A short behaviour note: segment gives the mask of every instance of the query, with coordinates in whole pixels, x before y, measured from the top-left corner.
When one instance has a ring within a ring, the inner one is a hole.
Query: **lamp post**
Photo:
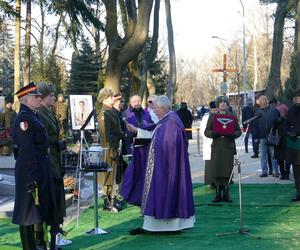
[[[228,44],[228,41],[225,39],[221,37],[214,35],[212,37],[213,39],[217,39],[221,40],[226,43],[226,47],[228,51],[228,55],[230,58],[230,48]],[[224,47],[224,44],[223,45]]]
[[[245,107],[247,102],[246,89],[246,51],[245,34],[245,11],[244,6],[242,0],[239,0],[242,6],[243,16],[243,83],[244,91],[243,106]]]

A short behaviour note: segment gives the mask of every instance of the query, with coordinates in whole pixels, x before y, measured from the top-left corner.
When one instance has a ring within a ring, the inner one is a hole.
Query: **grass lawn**
[[[149,249],[153,250],[160,249],[166,250],[217,249],[241,249],[245,250],[260,249],[300,249],[300,204],[289,202],[294,193],[294,185],[266,184],[248,184],[243,186],[243,223],[245,229],[250,229],[250,233],[262,238],[255,239],[245,235],[237,234],[228,236],[216,237],[217,233],[236,231],[240,229],[238,194],[238,185],[232,185],[231,189],[234,202],[230,204],[222,203],[217,205],[210,203],[214,195],[214,191],[203,185],[194,185],[194,192],[196,211],[196,223],[194,228],[178,233],[162,233],[131,236],[127,232],[136,227],[142,227],[142,222],[138,208],[131,206],[116,214],[99,210],[100,217],[99,222],[102,228],[111,232],[105,235],[90,235],[83,233],[93,228],[93,208],[89,208],[81,215],[79,227],[72,230],[67,237],[74,243],[63,248],[67,250],[88,249],[116,249],[120,250]],[[8,220],[0,219],[0,250],[7,250],[21,249],[18,228]],[[72,228],[76,222],[71,222],[65,229]]]

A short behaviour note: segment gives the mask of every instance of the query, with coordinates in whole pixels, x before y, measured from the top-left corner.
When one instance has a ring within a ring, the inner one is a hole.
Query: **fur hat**
[[[97,98],[98,102],[102,103],[103,101],[112,96],[113,96],[113,93],[111,89],[107,89],[103,88],[99,91],[98,97]]]
[[[229,107],[229,100],[227,96],[219,96],[219,98],[218,96],[216,100],[216,104],[218,107],[221,102],[226,102]]]
[[[42,98],[44,98],[52,93],[56,92],[55,91],[55,88],[53,84],[52,83],[48,84],[43,82],[39,83],[37,83],[38,90],[39,90],[42,96]]]

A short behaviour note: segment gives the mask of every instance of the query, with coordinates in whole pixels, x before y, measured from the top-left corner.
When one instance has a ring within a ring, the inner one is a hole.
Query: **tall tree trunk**
[[[155,0],[154,12],[153,25],[153,31],[150,50],[148,52],[148,47],[143,50],[139,55],[139,57],[131,62],[130,63],[129,67],[132,78],[131,95],[136,94],[143,96],[146,91],[147,87],[147,80],[149,72],[149,68],[153,63],[157,54],[158,47],[159,27],[159,16],[160,4],[160,0]]]
[[[283,33],[285,17],[290,10],[295,4],[299,0],[289,0],[287,1],[281,1],[278,3],[275,15],[274,29],[273,38],[273,42],[272,55],[270,72],[266,88],[266,95],[270,98],[274,97],[278,97],[282,94],[281,77],[281,63],[283,48]]]
[[[170,0],[165,0],[166,19],[168,35],[168,40],[169,60],[169,70],[167,86],[167,95],[171,101],[172,103],[173,101],[175,88],[176,82],[176,60],[174,42],[174,37],[173,33],[172,20],[171,9]]]
[[[130,90],[130,96],[134,95],[135,94],[139,94],[139,92],[141,85],[141,81],[142,75],[141,77],[140,70],[138,68],[138,61],[139,60],[135,59],[128,63],[128,69],[129,69],[132,81],[132,82]]]
[[[120,91],[120,81],[124,70],[128,63],[132,60],[137,57],[144,47],[148,36],[150,15],[152,10],[153,0],[140,0],[138,3],[138,14],[137,21],[131,36],[125,39],[121,39],[118,34],[117,25],[117,15],[116,0],[103,0],[106,10],[106,23],[105,32],[107,40],[109,47],[109,56],[107,62],[106,71],[106,75],[104,83],[104,87],[112,89],[115,93]]]
[[[40,4],[41,22],[40,26],[41,28],[40,33],[40,37],[38,46],[39,60],[40,67],[42,79],[43,82],[45,78],[44,65],[44,40],[45,22],[45,14],[43,6],[43,0],[40,0],[39,4]]]
[[[25,46],[24,65],[24,83],[25,85],[29,84],[30,80],[30,58],[31,44],[30,40],[31,36],[31,0],[27,0],[26,13],[26,25],[25,42]]]
[[[253,46],[254,62],[254,79],[253,90],[256,90],[257,89],[258,79],[258,68],[257,53],[256,39],[254,35],[253,37]]]
[[[59,20],[56,26],[55,30],[54,41],[53,46],[51,52],[51,56],[54,57],[56,53],[57,46],[59,37],[59,29],[62,22],[62,20],[64,17],[64,16],[61,12],[59,19]]]
[[[156,94],[156,87],[152,77],[150,73],[151,72],[148,72],[147,77],[147,86],[149,95],[152,95]]]
[[[21,59],[20,52],[20,47],[21,27],[21,0],[16,0],[16,8],[15,27],[15,36],[14,55],[14,92],[17,92],[20,88],[20,63]],[[14,97],[14,101],[16,101],[18,100],[16,94]]]
[[[300,87],[300,24],[300,1],[298,1],[297,6],[296,20],[295,33],[295,45],[296,63],[296,79],[297,85],[295,90],[299,89]]]

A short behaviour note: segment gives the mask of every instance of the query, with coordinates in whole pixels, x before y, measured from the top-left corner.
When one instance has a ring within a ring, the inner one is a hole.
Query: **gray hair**
[[[163,95],[159,95],[161,96],[157,96],[156,99],[156,105],[161,108],[168,110],[171,110],[172,107],[170,99],[167,96]]]

